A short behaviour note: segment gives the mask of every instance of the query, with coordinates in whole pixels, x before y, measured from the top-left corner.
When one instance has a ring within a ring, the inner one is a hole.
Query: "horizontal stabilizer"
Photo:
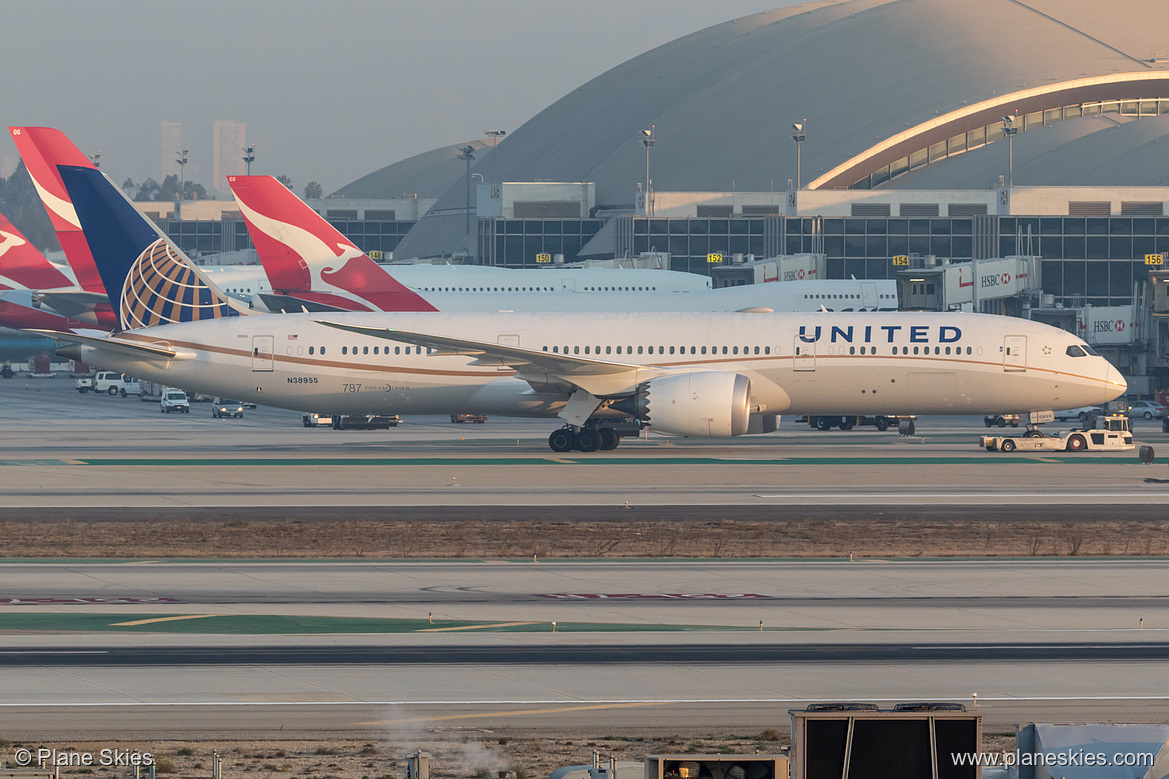
[[[102,336],[60,332],[48,330],[29,330],[33,332],[63,342],[92,347],[105,351],[120,353],[138,359],[148,359],[162,361],[194,359],[196,355],[191,352],[180,352],[168,346],[156,343],[149,343],[118,336]]]
[[[350,310],[318,301],[304,299],[291,295],[283,295],[267,293],[257,293],[257,297],[267,310],[272,313],[302,313],[325,312],[338,312]]]

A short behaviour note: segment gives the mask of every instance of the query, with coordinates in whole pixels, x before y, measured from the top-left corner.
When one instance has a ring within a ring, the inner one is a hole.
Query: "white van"
[[[177,412],[180,413],[189,413],[190,409],[189,402],[186,394],[183,390],[174,388],[166,388],[163,393],[160,400],[160,412],[165,413]]]
[[[112,396],[119,395],[124,398],[130,395],[141,395],[140,384],[135,378],[111,371],[99,371],[94,377],[92,389],[95,393],[104,393]]]

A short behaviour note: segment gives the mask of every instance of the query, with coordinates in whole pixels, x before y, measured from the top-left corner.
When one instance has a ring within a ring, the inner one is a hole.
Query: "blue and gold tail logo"
[[[194,270],[185,264],[164,239],[160,238],[145,249],[131,266],[125,278],[120,303],[121,320],[126,329],[237,316],[238,312],[206,285]]]

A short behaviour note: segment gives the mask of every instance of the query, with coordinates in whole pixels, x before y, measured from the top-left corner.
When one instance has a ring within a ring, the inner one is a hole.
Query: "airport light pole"
[[[1002,116],[1003,128],[1003,132],[1006,136],[1008,140],[1008,152],[1009,156],[1008,165],[1008,187],[1013,187],[1013,138],[1019,129],[1014,123],[1015,117],[1011,115]]]
[[[796,188],[797,190],[801,189],[802,182],[801,175],[801,147],[802,143],[805,139],[805,127],[804,122],[791,124],[794,131],[792,138],[796,145],[797,157],[797,165]]]
[[[650,162],[651,150],[655,142],[654,135],[655,125],[651,125],[649,129],[642,130],[642,138],[641,142],[645,149],[646,155],[645,198],[645,212],[647,216],[653,216],[653,200],[651,190],[652,179],[650,175],[651,167]]]
[[[460,147],[458,158],[466,161],[466,207],[465,234],[470,234],[470,204],[471,182],[471,163],[475,158],[473,154],[474,148],[471,146]]]
[[[247,164],[247,175],[250,175],[250,167],[255,158],[254,151],[254,144],[242,149],[245,153],[245,155],[242,159]]]
[[[184,198],[185,180],[185,166],[188,161],[189,147],[184,147],[184,149],[177,153],[178,157],[177,162],[180,167],[180,187],[178,193],[178,202],[176,210],[176,218],[181,220],[181,203]]]
[[[508,133],[504,130],[485,131],[485,134],[492,138],[493,179],[494,183],[499,183],[498,172],[498,165],[496,155],[496,146],[498,140]]]

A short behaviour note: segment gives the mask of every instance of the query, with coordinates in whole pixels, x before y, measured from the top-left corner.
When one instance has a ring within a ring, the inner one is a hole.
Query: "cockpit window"
[[[1082,347],[1086,353],[1092,356],[1101,356],[1098,352],[1089,345],[1086,344]]]
[[[1066,350],[1066,354],[1071,357],[1079,357],[1086,356],[1086,351],[1080,345],[1069,345]]]

